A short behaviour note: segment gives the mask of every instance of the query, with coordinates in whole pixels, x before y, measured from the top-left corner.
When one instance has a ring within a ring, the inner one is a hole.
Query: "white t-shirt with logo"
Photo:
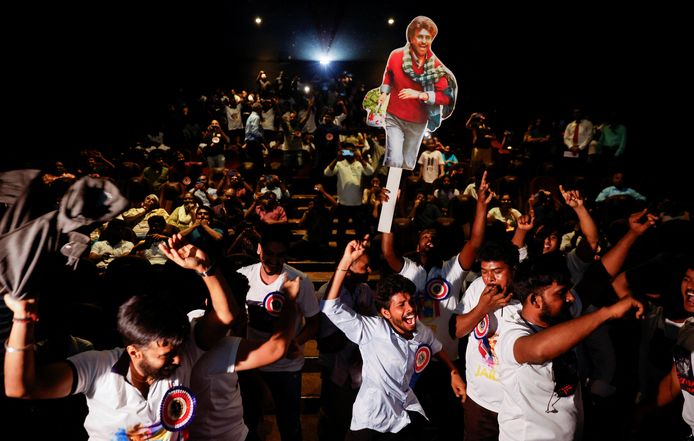
[[[75,389],[73,393],[84,393],[89,410],[84,426],[91,440],[100,440],[127,439],[123,437],[137,425],[144,428],[160,423],[160,410],[162,401],[167,391],[174,386],[188,386],[192,367],[204,352],[195,344],[192,329],[190,337],[181,347],[179,354],[181,358],[180,365],[169,378],[156,381],[151,385],[147,397],[143,397],[141,392],[131,384],[128,378],[130,358],[123,348],[119,348],[103,351],[87,351],[68,358],[75,370]]]
[[[520,308],[510,313],[506,313],[504,319],[506,326],[497,343],[497,352],[500,361],[499,368],[504,395],[498,417],[500,433],[499,441],[571,440],[580,438],[579,428],[583,415],[580,382],[575,393],[567,397],[558,397],[554,392],[555,383],[553,382],[552,361],[539,365],[516,362],[513,350],[516,339],[536,333],[520,316]]]
[[[458,359],[457,339],[451,338],[448,327],[450,318],[459,305],[458,298],[465,277],[467,273],[460,265],[457,254],[455,256],[444,262],[441,267],[432,267],[427,275],[424,267],[405,257],[403,267],[399,274],[414,282],[417,288],[418,296],[423,301],[418,306],[418,317],[421,322],[433,330],[435,337],[442,343],[444,349],[451,360]],[[445,279],[448,283],[445,289],[449,289],[448,297],[442,300],[436,300],[427,294],[427,284],[437,278]]]
[[[503,320],[504,315],[508,316],[514,311],[519,309],[520,305],[516,300],[512,303],[489,314],[489,329],[494,331],[489,334],[485,340],[476,338],[474,329],[470,334],[466,350],[466,366],[467,394],[473,401],[488,410],[498,412],[503,398],[503,394],[499,370],[496,346],[499,338],[503,333],[505,324]],[[479,302],[482,293],[486,286],[481,276],[473,282],[466,291],[456,313],[457,314],[469,313]]]
[[[246,308],[249,318],[249,323],[247,329],[247,339],[261,341],[267,341],[273,333],[275,317],[267,312],[266,301],[268,295],[280,291],[283,284],[287,277],[292,279],[298,276],[302,278],[299,293],[296,302],[299,315],[296,322],[296,331],[300,330],[303,317],[312,317],[320,312],[319,304],[316,298],[313,284],[305,274],[290,266],[285,264],[282,273],[274,282],[268,285],[263,282],[260,276],[260,270],[261,262],[238,269],[238,272],[246,277],[249,284],[249,288],[246,298]],[[304,364],[303,347],[301,347],[302,355],[293,359],[283,358],[268,366],[261,368],[262,371],[273,372],[296,372],[301,370]]]

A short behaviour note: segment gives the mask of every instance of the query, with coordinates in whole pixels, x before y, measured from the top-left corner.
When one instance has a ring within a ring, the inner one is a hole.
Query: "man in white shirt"
[[[14,314],[10,336],[5,345],[5,389],[7,396],[28,399],[58,398],[79,393],[85,394],[89,411],[84,426],[91,439],[107,440],[140,437],[171,436],[165,433],[175,428],[166,423],[171,420],[162,409],[162,402],[177,395],[181,397],[181,407],[192,406],[189,396],[180,386],[187,386],[194,363],[208,349],[222,338],[239,312],[231,296],[229,287],[221,273],[210,261],[205,253],[191,245],[184,245],[180,236],[176,235],[161,247],[167,257],[182,267],[193,270],[200,274],[208,288],[213,309],[191,324],[175,303],[164,301],[157,295],[134,296],[120,307],[118,315],[118,328],[126,347],[103,351],[85,351],[62,361],[35,368],[34,327],[37,317],[35,300],[19,300],[6,295],[5,302]],[[173,419],[185,424],[184,413]]]
[[[592,122],[584,118],[582,110],[577,108],[573,110],[574,120],[567,125],[564,132],[564,142],[566,149],[564,155],[565,158],[579,158],[579,153],[581,158],[586,158],[587,154],[587,148],[594,135],[594,128]]]
[[[363,382],[354,404],[351,426],[346,441],[376,439],[380,434],[389,433],[394,440],[408,440],[415,439],[417,429],[416,424],[410,424],[417,414],[426,415],[413,391],[414,384],[429,363],[432,354],[446,365],[450,373],[452,387],[456,396],[465,399],[464,383],[457,370],[429,328],[419,323],[416,317],[416,306],[414,302],[415,284],[404,277],[396,274],[384,278],[379,282],[375,300],[380,316],[376,317],[361,316],[340,301],[339,293],[349,267],[366,251],[367,242],[354,240],[348,244],[335,272],[326,300],[322,302],[322,311],[350,340],[359,345],[363,361],[362,375]]]
[[[694,259],[690,258],[685,263],[686,270],[681,280],[680,289],[684,310],[690,316],[682,325],[678,334],[677,343],[673,351],[674,358],[672,368],[669,374],[662,379],[658,392],[656,404],[661,407],[669,403],[681,394],[684,399],[682,413],[683,420],[690,426],[692,435],[694,437],[694,371],[692,367],[694,363],[694,300]]]
[[[235,142],[236,136],[243,138],[245,134],[244,131],[244,127],[242,118],[241,107],[232,96],[231,101],[226,96],[222,101],[224,105],[225,114],[227,123],[227,131],[232,142]]]
[[[433,140],[430,138],[424,141],[426,150],[421,153],[418,162],[420,167],[419,172],[419,177],[427,184],[433,184],[436,179],[443,177],[445,161],[441,152],[436,149],[436,145]]]
[[[485,441],[498,439],[498,427],[497,418],[503,395],[498,368],[497,346],[498,338],[504,333],[503,316],[509,314],[511,310],[519,308],[518,302],[512,302],[512,273],[519,260],[519,250],[509,242],[486,242],[479,251],[478,257],[481,262],[481,276],[472,283],[466,291],[455,313],[460,315],[454,316],[456,337],[461,338],[469,334],[465,358],[468,397],[464,404],[465,416],[464,435],[465,441]]]
[[[643,316],[643,306],[630,296],[625,296],[616,303],[572,319],[571,308],[574,298],[570,291],[570,275],[565,260],[553,255],[542,255],[532,261],[526,261],[519,265],[514,278],[514,297],[523,304],[521,309],[516,309],[503,317],[505,330],[497,342],[497,353],[500,360],[499,375],[503,388],[503,399],[498,418],[500,441],[568,440],[581,439],[583,411],[577,358],[573,348],[606,321],[623,317],[634,308],[638,319]]]
[[[357,237],[361,237],[365,231],[364,214],[362,207],[362,176],[373,176],[374,170],[371,164],[363,160],[361,152],[349,143],[343,143],[342,147],[337,156],[324,170],[324,176],[337,176],[337,196],[338,205],[337,209],[338,227],[338,247],[342,247],[347,241],[345,237],[350,217],[353,223],[352,228],[356,229]]]
[[[254,369],[274,363],[286,355],[287,350],[295,335],[296,306],[295,302],[300,288],[301,281],[298,277],[292,280],[286,280],[281,289],[283,304],[277,325],[270,339],[264,342],[249,340],[234,336],[225,337],[197,361],[191,375],[190,387],[197,399],[197,414],[190,427],[190,441],[212,440],[223,441],[245,441],[249,430],[244,423],[241,395],[238,383],[238,372]]]
[[[260,377],[268,386],[274,401],[279,432],[283,441],[301,439],[300,411],[301,405],[301,372],[304,363],[303,352],[303,345],[306,341],[315,337],[318,327],[320,310],[313,285],[306,275],[285,263],[291,235],[286,224],[263,225],[260,232],[261,236],[257,251],[261,262],[240,268],[238,272],[248,280],[249,288],[245,301],[249,319],[247,330],[247,339],[264,341],[270,338],[277,318],[276,295],[286,280],[301,276],[301,287],[296,301],[298,310],[296,325],[297,333],[294,343],[294,349],[290,355],[270,365],[260,369]],[[252,404],[261,405],[254,391],[245,402],[246,410],[248,414],[246,420],[250,430],[254,431],[257,425],[255,420],[259,417],[259,408],[248,408]],[[305,325],[301,329],[301,321],[305,317]],[[246,397],[247,389],[242,388],[242,392]]]
[[[393,233],[383,233],[381,244],[384,258],[392,270],[414,282],[417,288],[418,310],[419,320],[432,329],[436,338],[443,344],[443,349],[451,360],[458,360],[458,339],[449,332],[449,324],[454,312],[459,308],[459,297],[464,281],[474,262],[477,250],[482,243],[486,221],[486,208],[492,196],[484,173],[480,186],[480,197],[477,201],[476,215],[473,222],[471,239],[467,241],[459,253],[444,261],[440,254],[441,243],[436,230],[426,229],[419,233],[416,258],[411,259],[397,254],[395,250]],[[440,372],[446,368],[439,363],[434,363],[424,372],[421,390],[416,391],[430,415],[429,430],[439,432],[445,437],[451,435],[450,431],[459,429],[451,420],[456,419],[456,403],[452,403],[451,395],[441,388],[441,384],[448,379]]]

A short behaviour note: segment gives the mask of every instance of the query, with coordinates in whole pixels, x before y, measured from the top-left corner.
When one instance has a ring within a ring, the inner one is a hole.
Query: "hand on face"
[[[494,284],[488,284],[484,290],[480,298],[479,303],[482,304],[488,313],[495,311],[509,304],[512,298],[512,294],[505,295],[501,286]]]

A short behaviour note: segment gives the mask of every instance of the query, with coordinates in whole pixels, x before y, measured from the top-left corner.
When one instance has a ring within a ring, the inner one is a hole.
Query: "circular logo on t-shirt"
[[[415,365],[414,370],[416,374],[421,373],[427,366],[431,358],[431,350],[429,346],[425,344],[421,344],[418,348],[415,354]]]
[[[449,297],[451,291],[451,287],[448,281],[442,278],[435,278],[428,281],[426,285],[426,291],[429,297],[435,300],[441,301]]]
[[[325,135],[325,139],[328,141],[332,141],[334,138],[334,137],[333,133],[329,132]]]
[[[192,421],[194,416],[196,404],[196,398],[189,389],[183,386],[174,386],[165,393],[160,410],[160,417],[162,426],[167,430],[173,432],[179,431],[187,427]]]
[[[270,315],[277,317],[280,315],[285,299],[282,293],[278,291],[274,291],[276,292],[269,293],[265,298],[263,302],[263,306]]]
[[[473,334],[478,340],[483,338],[488,337],[494,334],[496,330],[496,321],[495,317],[488,314],[486,314],[480,321],[474,329]]]
[[[220,138],[218,136],[214,136],[212,139],[212,143],[215,144],[220,142]]]

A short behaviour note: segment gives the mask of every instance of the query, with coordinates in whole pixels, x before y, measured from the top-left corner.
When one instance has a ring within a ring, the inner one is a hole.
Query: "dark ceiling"
[[[5,43],[3,66],[8,109],[16,116],[9,120],[12,143],[25,143],[24,134],[34,132],[44,145],[68,146],[85,137],[89,140],[110,136],[123,141],[130,134],[129,128],[143,123],[175,88],[247,87],[253,83],[255,67],[264,63],[278,68],[296,63],[315,63],[315,53],[328,50],[333,60],[370,66],[365,80],[376,83],[389,51],[404,44],[405,25],[416,15],[427,15],[437,23],[440,31],[432,49],[455,74],[462,86],[463,105],[471,108],[507,106],[515,108],[570,105],[577,100],[626,109],[637,116],[668,103],[668,99],[679,94],[686,70],[683,66],[684,27],[674,25],[681,14],[663,9],[581,4],[548,5],[454,2],[279,1],[175,2],[160,3],[125,1],[119,2],[95,2],[85,6],[62,2],[38,8],[29,4],[5,18],[13,23],[2,31]],[[257,14],[264,19],[260,27],[252,21]],[[387,17],[396,18],[393,27],[386,25]]]

